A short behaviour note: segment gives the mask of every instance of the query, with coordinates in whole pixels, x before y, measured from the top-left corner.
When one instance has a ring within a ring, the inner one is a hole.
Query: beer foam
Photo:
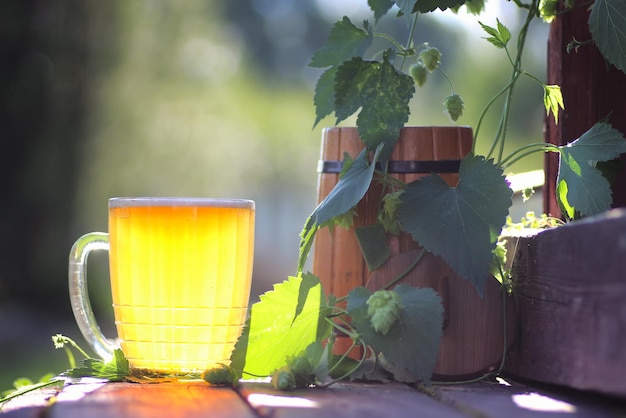
[[[219,207],[240,208],[255,209],[255,204],[254,200],[223,198],[204,198],[194,197],[190,198],[184,197],[117,197],[109,199],[109,208],[138,207],[158,206],[163,207]]]

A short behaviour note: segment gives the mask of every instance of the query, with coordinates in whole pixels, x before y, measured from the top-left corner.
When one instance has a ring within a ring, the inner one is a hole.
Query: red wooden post
[[[559,122],[556,126],[552,117],[547,118],[545,141],[559,145],[563,145],[576,139],[597,122],[607,117],[614,128],[626,134],[626,75],[611,65],[607,64],[594,44],[582,45],[577,52],[567,53],[566,46],[574,38],[579,41],[591,40],[588,23],[589,12],[586,3],[559,15],[551,25],[548,44],[548,84],[557,84],[561,86],[565,108],[560,114]],[[558,172],[558,154],[548,153],[545,160],[546,180],[544,191],[544,212],[560,217],[561,213],[555,199],[555,183]],[[626,207],[626,164],[624,164],[613,186],[613,207]],[[622,160],[626,163],[626,154],[622,155]],[[560,11],[564,5],[559,2]]]

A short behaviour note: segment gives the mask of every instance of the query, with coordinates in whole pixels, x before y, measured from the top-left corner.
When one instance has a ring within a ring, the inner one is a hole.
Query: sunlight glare
[[[300,408],[314,408],[318,407],[318,403],[314,401],[304,398],[288,396],[281,396],[255,393],[248,396],[248,401],[254,408],[263,407],[277,407]]]
[[[577,407],[569,403],[558,400],[533,392],[534,393],[520,394],[512,395],[512,400],[518,407],[534,411],[543,412],[576,413]]]

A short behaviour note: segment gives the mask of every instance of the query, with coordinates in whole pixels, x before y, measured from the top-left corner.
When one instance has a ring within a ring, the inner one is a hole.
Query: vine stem
[[[417,26],[417,22],[419,14],[419,12],[417,12],[412,22],[410,32],[407,39],[404,51],[408,51],[412,48],[414,35],[415,35],[415,31]],[[402,61],[400,68],[404,68],[404,67],[406,60],[407,55],[404,55]]]
[[[400,50],[404,50],[403,46],[394,38],[384,33],[375,33],[374,36],[384,39],[390,42],[396,49]]]
[[[499,138],[500,144],[499,152],[497,161],[500,162],[504,151],[504,146],[508,128],[511,104],[516,82],[520,75],[523,71],[521,67],[523,53],[527,34],[530,23],[535,16],[537,8],[537,0],[532,0],[527,16],[518,36],[517,50],[514,69],[511,76],[511,86],[507,93],[503,110],[502,131]]]
[[[358,342],[354,339],[351,346],[341,357],[331,369],[329,369],[329,373],[347,357],[348,353],[354,349],[358,343],[363,347],[363,353],[361,358],[359,362],[353,369],[341,376],[326,383],[317,385],[316,386],[320,388],[325,388],[330,386],[346,378],[359,368],[365,361],[367,357],[367,353],[368,347],[363,340],[359,338]]]
[[[515,86],[520,75],[524,73],[521,66],[523,53],[529,26],[536,14],[538,0],[533,0],[527,7],[528,11],[525,21],[518,36],[517,45],[517,49],[512,71],[509,82],[505,88],[498,92],[495,98],[491,100],[483,111],[479,120],[479,127],[482,122],[488,108],[492,105],[496,98],[500,97],[502,94],[506,94],[498,128],[489,155],[498,147],[498,156],[497,160],[500,164],[504,151],[504,146],[507,133],[511,109],[511,104]],[[475,134],[473,147],[475,147],[477,136]],[[510,61],[511,61],[508,50],[506,51]]]
[[[532,144],[528,144],[519,148],[512,153],[501,161],[501,165],[502,169],[505,169],[516,163],[518,161],[528,156],[538,152],[560,152],[558,146],[550,143],[534,143]]]

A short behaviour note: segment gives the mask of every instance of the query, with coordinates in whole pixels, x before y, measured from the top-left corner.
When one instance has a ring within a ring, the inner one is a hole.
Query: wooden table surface
[[[163,417],[172,418],[217,417],[248,418],[269,417],[273,418],[380,417],[390,418],[401,417],[477,418],[562,417],[626,417],[626,400],[602,397],[550,388],[539,389],[522,384],[507,381],[478,383],[454,386],[413,387],[398,383],[376,384],[342,383],[323,389],[315,388],[286,392],[274,390],[268,383],[244,383],[237,389],[212,387],[202,381],[190,382],[142,384],[134,383],[104,383],[84,380],[78,383],[66,385],[62,390],[46,388],[10,401],[3,405],[2,415],[8,418],[36,418],[111,417],[122,418]]]

